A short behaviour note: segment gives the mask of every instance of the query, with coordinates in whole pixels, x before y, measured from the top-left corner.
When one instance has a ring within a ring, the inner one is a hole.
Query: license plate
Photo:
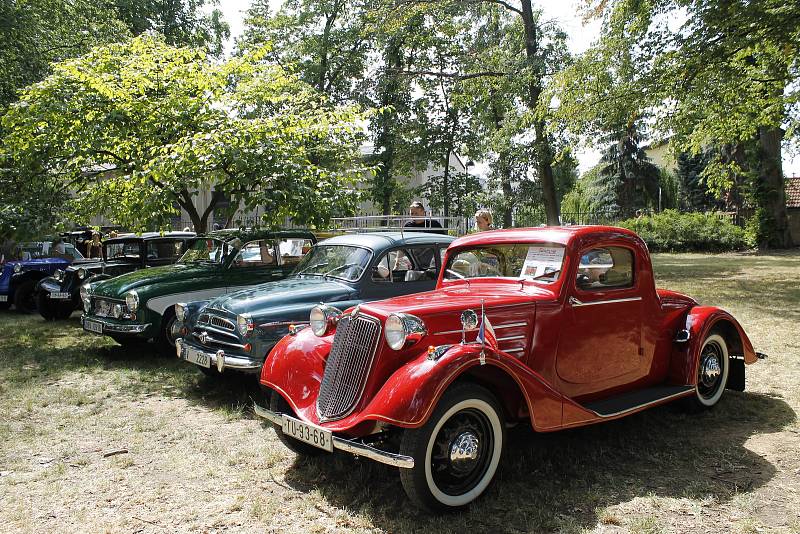
[[[71,299],[71,294],[68,292],[51,292],[50,294],[50,298],[53,299]]]
[[[284,434],[314,446],[328,451],[333,452],[332,432],[285,415],[282,415],[282,426]]]
[[[101,334],[103,333],[103,325],[102,323],[86,319],[85,318],[83,326],[85,330],[96,333]]]
[[[8,300],[8,296],[6,295],[0,295],[0,302],[7,302]]]
[[[185,355],[185,359],[190,362],[203,367],[210,368],[211,363],[210,360],[210,355],[193,349],[189,347],[186,347]]]

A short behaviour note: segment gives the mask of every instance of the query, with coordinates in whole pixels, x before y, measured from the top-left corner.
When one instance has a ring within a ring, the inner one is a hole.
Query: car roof
[[[219,238],[225,240],[236,238],[244,240],[267,238],[311,238],[315,236],[311,231],[303,229],[293,230],[274,230],[249,228],[241,229],[231,228],[233,229],[226,229],[214,230],[200,236],[201,237]]]
[[[548,226],[529,228],[519,228],[485,231],[464,236],[458,239],[453,243],[453,247],[472,246],[478,245],[529,242],[540,242],[557,243],[567,246],[577,242],[583,242],[588,239],[597,239],[611,237],[619,237],[632,238],[638,241],[640,239],[633,231],[619,227],[595,225],[576,225],[574,226]]]
[[[174,232],[167,232],[163,233],[157,232],[147,232],[140,234],[131,233],[121,234],[113,238],[109,238],[104,241],[105,243],[134,239],[138,239],[149,240],[161,238],[189,238],[197,236],[194,232],[172,231]]]
[[[399,245],[448,244],[455,240],[453,236],[414,231],[389,231],[385,232],[352,233],[340,235],[332,237],[321,242],[321,244],[348,245],[353,245],[366,247],[374,250],[378,250]]]

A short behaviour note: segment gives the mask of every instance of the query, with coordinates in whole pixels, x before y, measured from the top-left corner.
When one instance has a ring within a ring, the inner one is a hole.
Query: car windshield
[[[141,256],[141,242],[138,240],[125,240],[121,241],[108,242],[105,246],[105,256],[107,260],[119,260],[138,261]]]
[[[486,245],[459,250],[449,256],[444,275],[444,280],[452,280],[488,277],[533,280],[538,282],[551,283],[557,280],[562,268],[565,247],[556,244],[534,243],[518,244]]]
[[[345,245],[320,245],[313,248],[309,253],[305,255],[295,269],[292,275],[303,275],[328,276],[348,281],[357,281],[368,267],[372,254],[370,250],[358,247]]]
[[[219,239],[204,237],[206,238],[199,238],[194,240],[191,245],[181,257],[178,263],[194,263],[198,262],[215,263],[222,263],[231,248],[231,243]]]

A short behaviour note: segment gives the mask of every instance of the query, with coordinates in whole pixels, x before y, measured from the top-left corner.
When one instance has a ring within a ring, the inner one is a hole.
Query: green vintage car
[[[220,230],[196,238],[176,264],[140,270],[81,287],[81,298],[84,310],[81,320],[84,330],[97,334],[110,336],[122,345],[154,339],[160,351],[169,354],[175,354],[174,343],[177,334],[174,307],[175,303],[209,299],[268,281],[284,279],[316,241],[316,237],[308,231]]]

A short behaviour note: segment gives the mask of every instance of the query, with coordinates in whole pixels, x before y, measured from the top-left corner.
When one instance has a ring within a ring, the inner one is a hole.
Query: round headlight
[[[321,304],[312,308],[310,315],[310,326],[314,334],[321,337],[326,335],[342,313],[340,310],[332,306]]]
[[[60,269],[58,269],[54,272],[53,277],[54,279],[59,282],[63,281],[64,275],[64,271]]]
[[[14,273],[18,273],[22,271],[22,264],[20,263],[16,263],[14,266],[13,271],[14,269]]]
[[[185,303],[176,303],[175,306],[175,312],[177,320],[181,322],[185,321],[186,310],[187,306]]]
[[[423,321],[417,317],[409,314],[390,314],[385,323],[384,329],[385,339],[388,345],[394,350],[400,350],[407,346],[417,342],[427,334],[427,331]]]
[[[80,287],[79,291],[80,297],[84,302],[88,302],[90,295],[90,289],[88,284],[85,284]]]
[[[76,273],[79,280],[83,280],[86,276],[87,273],[85,269],[83,268],[79,268]]]
[[[239,331],[242,336],[246,335],[253,330],[254,326],[253,322],[251,318],[239,315],[237,317],[237,326]]]
[[[124,312],[123,307],[121,304],[116,304],[113,308],[113,314],[114,318],[118,319],[122,318]]]
[[[130,291],[125,294],[125,299],[128,310],[132,313],[137,311],[139,306],[139,298],[137,292],[133,290]]]
[[[84,312],[89,314],[91,306],[89,298],[88,297],[82,300],[83,304]]]

